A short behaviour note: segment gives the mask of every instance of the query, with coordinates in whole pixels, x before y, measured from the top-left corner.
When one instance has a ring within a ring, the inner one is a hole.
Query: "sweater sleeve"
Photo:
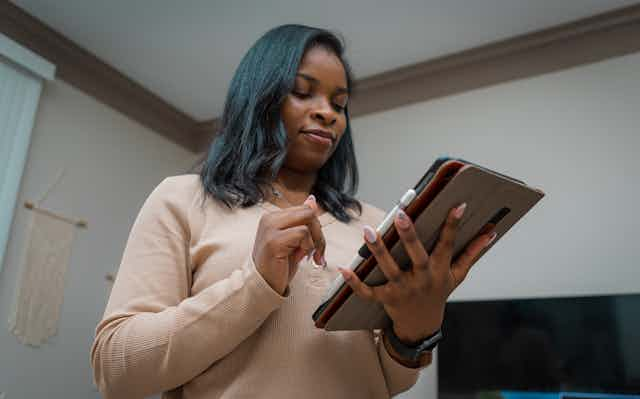
[[[278,308],[285,299],[270,287],[257,270],[250,257],[228,277],[213,284],[190,298],[189,231],[185,195],[169,178],[164,181],[150,194],[139,213],[131,230],[103,319],[98,325],[91,353],[95,381],[105,398],[139,398],[176,388],[194,378],[232,350],[259,327],[271,312]]]
[[[424,364],[423,366],[416,368],[411,368],[404,365],[395,360],[388,352],[384,344],[380,333],[374,335],[378,350],[378,354],[386,383],[390,397],[391,397],[408,390],[415,385],[422,369],[427,367],[430,363]]]

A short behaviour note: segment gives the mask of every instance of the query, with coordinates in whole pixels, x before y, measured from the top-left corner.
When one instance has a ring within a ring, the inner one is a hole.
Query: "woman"
[[[384,215],[378,210],[353,198],[358,178],[347,107],[353,84],[340,41],[328,31],[297,25],[287,25],[273,29],[256,42],[243,59],[231,83],[224,112],[222,129],[212,144],[201,174],[167,178],[149,195],[133,226],[103,319],[98,325],[91,355],[96,383],[106,398],[139,398],[162,391],[165,398],[279,397],[284,398],[385,398],[412,387],[421,368],[430,363],[430,351],[415,359],[403,355],[396,343],[413,348],[438,331],[443,319],[446,298],[465,277],[475,256],[490,242],[491,235],[479,236],[453,265],[450,256],[457,223],[464,211],[464,204],[452,210],[435,251],[428,257],[405,214],[394,222],[413,261],[413,269],[403,273],[392,260],[371,225],[377,224]],[[314,327],[311,317],[328,285],[341,272],[358,295],[383,303],[394,324],[386,333],[366,331],[328,332]],[[338,268],[348,263],[364,237],[391,282],[382,287],[367,287],[352,272]]]

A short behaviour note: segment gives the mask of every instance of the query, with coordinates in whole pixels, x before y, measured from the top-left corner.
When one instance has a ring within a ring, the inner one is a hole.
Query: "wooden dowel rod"
[[[42,208],[36,207],[32,202],[26,201],[24,204],[25,208],[30,209],[34,211],[39,212],[58,219],[77,226],[81,228],[88,228],[88,223],[84,220],[73,220],[64,216],[63,216]]]

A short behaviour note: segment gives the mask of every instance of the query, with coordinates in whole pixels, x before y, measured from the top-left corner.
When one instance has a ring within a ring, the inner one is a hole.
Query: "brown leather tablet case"
[[[478,259],[489,249],[544,196],[543,192],[528,186],[523,183],[480,167],[455,160],[447,162],[439,168],[438,173],[418,195],[405,211],[414,221],[418,235],[427,251],[431,251],[437,242],[441,228],[449,211],[463,202],[467,202],[467,208],[459,227],[454,247],[454,258],[463,251],[467,244],[482,231],[493,228],[498,234],[492,245],[484,250]],[[390,322],[380,304],[367,301],[355,296],[349,286],[344,285],[325,305],[315,320],[316,326],[328,330],[370,330],[383,328]],[[362,280],[372,286],[384,284],[386,279],[378,267],[374,257],[369,257],[355,270]],[[382,239],[389,245],[392,241],[391,254],[401,268],[411,268],[411,263],[393,226]]]

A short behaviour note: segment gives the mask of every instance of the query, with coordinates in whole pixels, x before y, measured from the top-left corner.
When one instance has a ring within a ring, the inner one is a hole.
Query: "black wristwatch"
[[[442,330],[440,329],[420,342],[416,343],[411,346],[409,346],[402,342],[395,334],[391,325],[389,325],[384,331],[385,335],[387,335],[390,344],[397,353],[404,358],[416,361],[419,359],[422,354],[432,351],[443,338]]]

